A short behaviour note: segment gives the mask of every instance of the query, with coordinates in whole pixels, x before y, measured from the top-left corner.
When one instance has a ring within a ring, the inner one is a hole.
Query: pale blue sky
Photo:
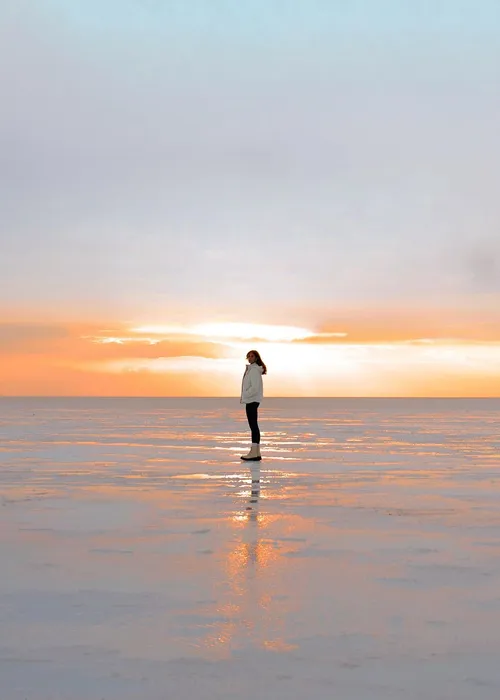
[[[3,307],[54,310],[70,303],[76,314],[98,308],[119,316],[175,315],[176,309],[197,307],[203,315],[222,310],[237,320],[246,313],[254,323],[282,310],[288,324],[299,306],[322,309],[347,304],[422,300],[422,305],[500,294],[500,207],[497,202],[500,167],[500,3],[489,0],[398,1],[264,0],[243,3],[232,0],[22,0],[0,4],[0,145],[0,285]]]

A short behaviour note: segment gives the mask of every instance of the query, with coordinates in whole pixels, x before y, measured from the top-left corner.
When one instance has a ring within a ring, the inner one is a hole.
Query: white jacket
[[[262,374],[263,368],[255,363],[246,366],[245,372],[243,376],[242,384],[241,397],[240,403],[245,404],[256,402],[260,403],[263,399],[263,385]]]

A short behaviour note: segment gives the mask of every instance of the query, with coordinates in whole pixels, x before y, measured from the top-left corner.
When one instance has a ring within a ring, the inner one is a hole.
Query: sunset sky
[[[0,395],[238,395],[247,350],[257,348],[269,366],[265,393],[276,396],[500,396],[500,2],[494,0],[18,0],[0,5]]]

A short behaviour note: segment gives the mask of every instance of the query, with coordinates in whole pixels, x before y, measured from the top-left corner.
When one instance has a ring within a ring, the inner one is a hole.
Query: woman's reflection
[[[249,512],[249,519],[257,521],[257,511],[259,503],[260,491],[260,467],[257,465],[251,465],[251,492],[249,501],[249,505],[247,506],[246,511]]]

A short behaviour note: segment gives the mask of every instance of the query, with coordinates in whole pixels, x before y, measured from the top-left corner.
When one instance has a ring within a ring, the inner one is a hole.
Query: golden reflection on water
[[[229,514],[228,519],[234,531],[233,545],[225,555],[222,565],[223,571],[222,600],[217,606],[217,614],[222,618],[202,641],[203,646],[220,657],[228,657],[234,649],[241,648],[249,643],[279,652],[295,648],[283,640],[285,613],[282,600],[276,600],[276,574],[285,553],[292,547],[281,545],[270,537],[269,527],[279,519],[279,515],[260,512],[261,500],[261,487],[260,470],[253,468],[251,475],[251,490],[245,492],[246,507]]]

